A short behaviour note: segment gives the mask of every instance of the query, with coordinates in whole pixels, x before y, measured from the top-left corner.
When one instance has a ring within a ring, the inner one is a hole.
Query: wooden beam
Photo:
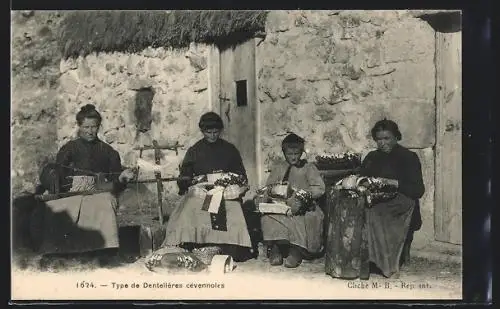
[[[35,194],[35,199],[42,201],[48,201],[60,199],[62,198],[75,196],[80,195],[90,195],[102,193],[107,192],[111,192],[108,190],[95,190],[91,191],[86,191],[70,192],[54,194],[36,195]]]
[[[436,89],[436,123],[435,184],[434,223],[436,240],[456,244],[462,244],[462,147],[461,142],[462,138],[461,125],[462,114],[461,51],[462,46],[460,33],[448,33],[436,32],[436,78],[437,82]]]
[[[219,98],[220,94],[220,51],[216,45],[210,45],[208,53],[208,78],[209,110],[220,113],[220,102]]]
[[[161,180],[161,172],[157,171],[156,170],[155,175],[157,186],[158,202],[158,206],[159,220],[161,225],[163,225],[163,217],[162,202],[162,198],[163,184]],[[156,164],[159,165],[161,164],[161,154],[159,146],[156,140],[153,140],[154,151],[155,161]]]
[[[181,180],[189,180],[192,178],[186,177],[170,177],[168,178],[161,178],[159,179],[161,182],[169,182]],[[149,179],[133,180],[129,182],[129,184],[148,183],[155,183],[159,180],[158,179],[156,178],[152,179]]]
[[[179,142],[177,142],[173,144],[167,144],[159,145],[158,143],[156,148],[154,145],[143,145],[142,147],[138,146],[137,146],[132,149],[141,151],[146,150],[153,150],[157,149],[162,150],[174,150],[178,155],[178,149],[183,147],[183,145],[180,145]]]
[[[160,248],[165,238],[166,228],[163,224],[159,224],[155,222],[145,224],[141,224],[139,230],[139,248],[141,257],[147,257],[153,252]]]

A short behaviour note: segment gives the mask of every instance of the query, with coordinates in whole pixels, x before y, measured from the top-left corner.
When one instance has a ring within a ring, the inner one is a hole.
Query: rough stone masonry
[[[260,105],[262,162],[261,172],[264,177],[272,161],[280,155],[281,134],[289,130],[306,137],[309,158],[314,159],[315,154],[325,152],[354,151],[365,154],[374,147],[369,130],[376,121],[384,117],[392,118],[400,125],[403,136],[402,144],[417,152],[422,162],[426,192],[421,202],[423,221],[422,230],[416,234],[415,246],[423,246],[434,237],[433,216],[435,120],[435,32],[426,22],[405,11],[271,11],[268,16],[265,38],[256,38],[257,100]],[[131,54],[117,52],[96,54],[60,61],[58,74],[53,87],[45,92],[51,98],[41,100],[57,112],[57,131],[42,136],[53,139],[51,153],[70,139],[75,129],[74,116],[82,104],[94,103],[103,116],[102,138],[120,152],[124,166],[134,163],[138,155],[132,148],[147,139],[156,139],[162,142],[178,142],[185,147],[178,153],[165,151],[162,161],[166,163],[162,175],[177,175],[179,163],[188,147],[201,137],[197,125],[198,116],[209,110],[208,45],[192,44],[189,49],[148,48],[139,53]],[[145,88],[153,89],[150,136],[137,133],[134,111],[136,91]],[[16,170],[30,170],[35,167],[20,158],[35,147],[24,145],[19,137],[13,141],[18,144]],[[175,201],[178,197],[175,183],[165,184],[165,198]],[[15,107],[19,110],[32,110],[30,105],[16,92]],[[153,160],[153,151],[143,153],[146,159]],[[40,122],[31,122],[35,126],[48,126]],[[16,126],[23,116],[16,116]]]
[[[370,135],[370,130],[374,123],[384,117],[395,120],[399,124],[403,137],[402,144],[417,152],[422,163],[426,192],[421,201],[423,228],[416,234],[415,246],[423,246],[434,237],[434,163],[435,127],[435,66],[434,62],[435,44],[435,32],[429,24],[406,11],[276,11],[269,14],[266,27],[266,40],[257,43],[258,100],[261,105],[262,129],[262,144],[264,164],[261,168],[263,174],[272,160],[280,155],[281,133],[290,130],[306,137],[311,160],[317,153],[326,152],[357,151],[365,154],[375,147]]]

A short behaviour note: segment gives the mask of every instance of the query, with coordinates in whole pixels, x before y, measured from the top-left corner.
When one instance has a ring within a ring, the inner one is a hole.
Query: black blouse
[[[107,180],[113,183],[114,187],[113,191],[118,192],[123,190],[126,185],[119,182],[118,178],[123,169],[122,168],[121,161],[119,153],[110,146],[99,139],[92,141],[87,141],[81,138],[79,138],[68,142],[62,146],[57,155],[56,160],[63,184],[61,192],[69,190],[69,185],[72,181],[66,176],[80,176],[87,175],[91,176],[95,173],[104,173]]]
[[[413,152],[404,147],[397,144],[390,153],[386,153],[379,150],[371,151],[365,158],[362,163],[361,170],[361,176],[380,177],[399,180],[399,192],[413,199],[420,199],[423,195],[425,191],[422,174],[420,161],[417,155]]]
[[[187,151],[180,167],[180,177],[190,177],[208,174],[215,172],[230,172],[247,177],[245,168],[244,168],[241,156],[237,148],[232,144],[222,139],[218,139],[215,143],[210,143],[202,139],[197,142],[191,147]],[[184,194],[190,186],[190,181],[178,181],[179,191],[180,195]]]

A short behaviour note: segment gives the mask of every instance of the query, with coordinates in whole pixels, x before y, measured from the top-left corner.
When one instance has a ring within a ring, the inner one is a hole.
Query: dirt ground
[[[162,269],[155,273],[145,268],[143,259],[121,256],[101,266],[95,257],[86,260],[56,259],[41,262],[41,257],[27,254],[18,254],[13,261],[13,297],[21,299],[42,297],[51,299],[51,295],[57,299],[89,298],[94,299],[154,299],[158,300],[189,299],[273,299],[442,299],[450,300],[462,298],[462,270],[459,264],[412,257],[411,263],[403,268],[399,279],[387,279],[373,272],[368,281],[353,280],[344,280],[330,277],[324,273],[324,258],[304,262],[301,266],[295,269],[288,269],[282,266],[270,266],[265,257],[260,257],[236,264],[232,272],[220,276],[206,272],[198,273],[173,271]],[[185,282],[218,282],[225,285],[224,289],[198,289],[196,293],[185,288],[174,293],[174,289],[148,288],[135,289],[133,293],[126,293],[127,288],[118,289],[118,283],[140,281],[141,285],[157,282],[163,282],[168,279]],[[92,282],[102,287],[92,290],[92,294],[82,294],[82,289],[74,288],[62,293],[56,287],[73,285],[80,281]],[[51,283],[43,293],[41,289],[34,290],[30,287],[38,281]],[[116,291],[111,290],[112,282],[116,283]]]
[[[270,266],[266,258],[262,256],[243,262],[236,263],[232,272],[221,276],[207,272],[198,273],[173,271],[162,269],[155,273],[146,269],[144,261],[127,249],[116,258],[102,265],[97,257],[45,259],[28,251],[20,251],[13,257],[12,290],[14,299],[142,299],[163,300],[198,299],[323,299],[462,299],[462,273],[461,264],[416,257],[412,257],[410,264],[402,269],[400,279],[387,279],[374,272],[368,281],[336,279],[324,273],[324,258],[304,262],[297,269],[289,269],[282,266]],[[120,225],[140,224],[143,220],[151,221],[157,209],[141,210],[141,216],[137,216],[131,208],[120,215]],[[187,287],[193,282],[197,283],[210,282],[219,284],[219,288],[199,288],[195,290]],[[157,282],[163,283],[168,281],[183,284],[185,288],[148,287]],[[129,287],[132,282],[140,284],[142,288],[133,290]],[[75,285],[95,284],[94,288],[82,288]],[[119,283],[128,287],[119,288]],[[139,223],[137,218],[144,218]],[[220,288],[221,283],[225,288]]]

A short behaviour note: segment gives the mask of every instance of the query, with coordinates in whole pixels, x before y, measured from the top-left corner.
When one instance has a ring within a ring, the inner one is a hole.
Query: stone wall
[[[262,162],[261,172],[265,179],[272,160],[281,155],[279,146],[285,131],[293,131],[306,138],[309,159],[322,152],[356,151],[365,154],[375,146],[370,136],[370,129],[377,120],[386,117],[398,121],[403,135],[402,144],[417,152],[422,162],[427,192],[421,201],[424,226],[416,236],[416,246],[422,246],[433,237],[434,154],[435,134],[435,103],[434,30],[425,22],[404,11],[274,11],[269,13],[264,40],[256,39],[257,98],[260,105]],[[42,99],[44,94],[50,96],[42,101],[54,108],[49,102],[56,102],[58,119],[57,124],[52,120],[50,127],[58,130],[49,134],[40,134],[41,128],[18,130],[13,136],[42,135],[40,142],[14,154],[20,161],[24,154],[47,144],[47,153],[53,153],[76,133],[75,115],[83,104],[94,103],[105,119],[100,134],[103,139],[119,151],[124,165],[133,165],[139,152],[131,149],[156,138],[160,143],[178,141],[183,146],[177,155],[171,151],[163,151],[166,166],[162,171],[163,177],[177,175],[179,163],[188,147],[201,137],[197,127],[197,120],[202,113],[209,110],[209,86],[207,63],[208,47],[194,44],[187,50],[147,49],[138,54],[110,53],[93,54],[83,57],[61,61],[55,76],[61,77],[48,83],[52,89],[29,93],[30,98]],[[137,134],[135,114],[135,96],[139,89],[150,88],[154,91],[151,128],[149,134]],[[176,183],[165,184],[166,203],[170,208],[178,198]],[[156,185],[148,185],[148,190],[141,193],[142,200],[155,199]],[[21,103],[22,96],[18,96],[18,110],[35,111],[32,104]],[[144,158],[153,162],[153,151],[145,151]],[[56,136],[58,142],[50,144],[44,136]],[[134,191],[130,192],[133,204],[137,205]],[[153,178],[152,172],[140,175],[144,178]]]
[[[422,246],[433,237],[434,155],[433,147],[435,143],[435,67],[434,62],[435,32],[426,22],[412,16],[411,12],[399,11],[274,11],[269,14],[266,27],[267,37],[262,41],[257,40],[256,49],[258,80],[258,97],[261,113],[262,172],[265,178],[271,163],[277,156],[281,156],[280,144],[284,132],[292,131],[306,138],[309,158],[313,160],[316,154],[326,152],[356,151],[365,154],[375,147],[369,131],[376,121],[386,117],[394,120],[399,124],[403,137],[401,144],[415,151],[422,161],[426,192],[421,201],[424,228],[416,235],[416,246]]]
[[[177,176],[179,165],[188,147],[202,137],[198,127],[199,116],[209,110],[208,91],[208,78],[206,58],[208,50],[206,46],[193,44],[188,50],[147,49],[138,54],[111,53],[93,54],[75,59],[61,60],[60,71],[61,75],[58,102],[59,111],[58,134],[58,148],[75,136],[76,130],[75,115],[84,104],[93,103],[103,116],[102,128],[100,132],[101,139],[113,146],[120,154],[123,166],[134,166],[139,155],[139,151],[132,148],[145,144],[149,146],[154,138],[161,144],[171,144],[177,142],[182,146],[178,152],[166,150],[162,151],[162,177]],[[137,129],[137,120],[135,114],[136,95],[139,89],[151,88],[154,93],[151,112],[152,120],[150,131],[145,133],[139,133]],[[177,200],[177,185],[173,182],[164,185],[164,196],[167,201]],[[141,194],[141,201],[145,203],[156,198],[156,184],[147,186],[153,194]],[[148,149],[142,154],[145,160],[154,163],[154,151]],[[140,178],[154,178],[153,172],[141,171]],[[135,192],[130,192],[134,204],[138,201],[134,196]],[[167,202],[166,213],[174,203]]]
[[[64,13],[47,11],[12,11],[11,16],[12,31],[11,35],[12,53],[11,66],[11,135],[12,141],[11,148],[12,158],[11,177],[12,193],[15,197],[23,191],[33,192],[37,181],[40,165],[55,152],[57,135],[56,124],[57,111],[56,98],[58,83],[60,58],[57,39],[58,26],[63,17]]]

